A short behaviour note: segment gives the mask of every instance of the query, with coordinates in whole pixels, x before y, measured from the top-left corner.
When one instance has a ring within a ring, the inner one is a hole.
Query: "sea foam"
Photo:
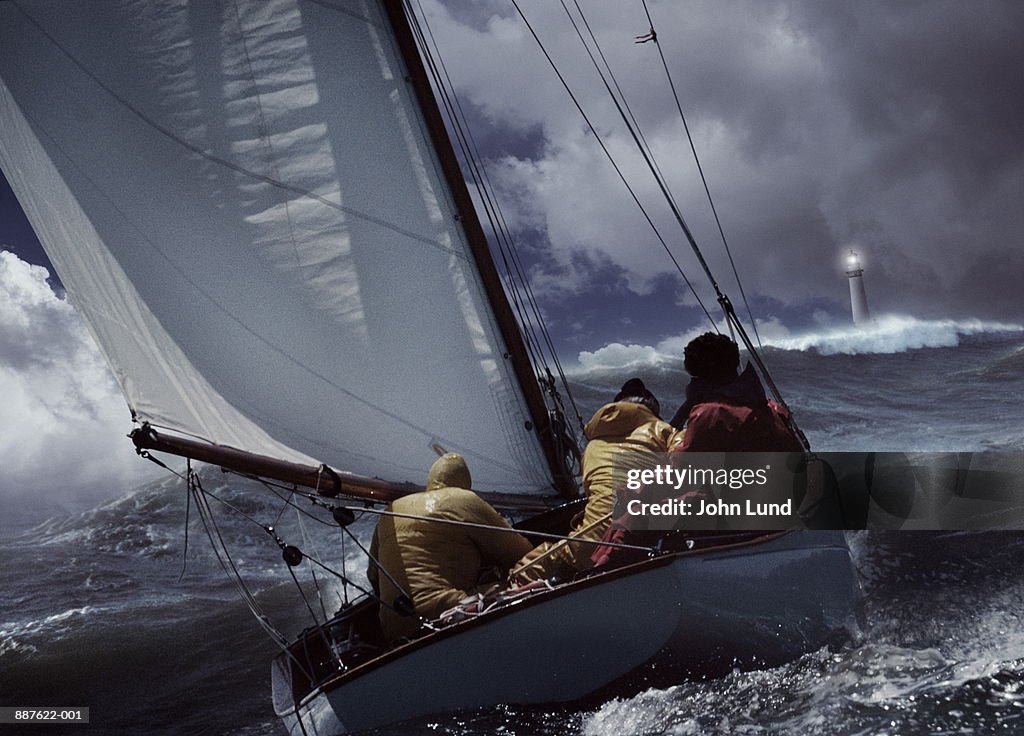
[[[907,315],[884,315],[864,326],[850,326],[828,328],[823,330],[766,340],[765,345],[787,350],[815,350],[823,355],[840,354],[887,354],[904,352],[915,349],[957,347],[962,336],[987,333],[1023,332],[1024,326],[1016,324],[993,322],[976,319],[954,320],[921,320]]]
[[[926,348],[956,348],[963,337],[968,335],[1024,332],[1024,325],[981,320],[976,318],[925,320],[906,315],[888,314],[879,316],[867,325],[831,325],[805,331],[791,331],[776,320],[759,324],[762,346],[789,351],[814,351],[822,355],[847,354],[891,354]],[[581,351],[578,356],[578,366],[573,373],[587,373],[591,371],[633,369],[644,367],[659,368],[678,363],[687,342],[704,330],[700,329],[662,340],[655,346],[613,342],[594,351]],[[727,335],[728,328],[721,324],[718,329]]]

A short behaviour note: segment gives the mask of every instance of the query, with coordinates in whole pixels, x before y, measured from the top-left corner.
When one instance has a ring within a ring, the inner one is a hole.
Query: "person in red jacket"
[[[673,448],[674,452],[713,452],[734,451],[757,452],[801,452],[804,448],[791,426],[789,414],[785,407],[767,398],[759,377],[749,363],[740,374],[738,345],[727,336],[708,332],[692,340],[684,349],[684,368],[692,378],[686,389],[686,400],[669,423],[678,429],[684,429],[682,440]]]

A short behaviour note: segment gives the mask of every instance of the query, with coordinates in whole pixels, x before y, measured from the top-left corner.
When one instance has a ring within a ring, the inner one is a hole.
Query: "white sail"
[[[288,461],[325,463],[334,468],[393,481],[423,482],[436,445],[467,455],[478,489],[521,493],[550,491],[551,476],[468,247],[380,2],[345,0],[134,1],[130,0],[11,0],[0,3],[0,163],[68,291],[106,355],[137,419],[223,445]]]

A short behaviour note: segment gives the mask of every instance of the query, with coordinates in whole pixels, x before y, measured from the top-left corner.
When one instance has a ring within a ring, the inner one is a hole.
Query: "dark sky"
[[[1024,107],[1019,79],[1024,63],[1024,6],[1019,3],[760,1],[648,3],[743,280],[760,316],[793,327],[815,314],[843,317],[847,295],[840,259],[851,247],[863,254],[869,297],[877,310],[931,317],[1021,319],[1020,284],[1024,271],[1019,235],[1024,225]],[[470,17],[429,4],[428,16],[460,93],[492,127],[535,138],[527,154],[497,150],[494,166],[516,220],[547,237],[550,246],[537,276],[544,293],[584,309],[589,296],[605,300],[593,310],[606,318],[607,296],[617,295],[621,310],[667,334],[673,328],[650,301],[657,294],[663,314],[672,313],[670,266],[514,12],[502,2],[492,2],[487,20],[478,9]],[[631,38],[648,28],[639,2],[580,4],[725,291],[738,299],[654,44],[634,45]],[[524,11],[653,212],[693,280],[705,283],[669,219],[558,3],[523,2]],[[694,312],[676,312],[683,328]]]
[[[7,182],[1,171],[0,174],[0,247],[7,247],[15,252],[24,260],[37,265],[43,265],[49,267],[49,262]]]
[[[1019,236],[1024,228],[1024,114],[1020,78],[1024,63],[1024,4],[1013,2],[770,0],[726,2],[648,2],[744,284],[758,317],[789,330],[846,318],[847,288],[840,257],[853,247],[863,255],[869,299],[875,312],[897,312],[922,317],[1022,319],[1024,262]],[[697,328],[704,319],[510,4],[499,0],[442,5],[428,0],[423,6],[463,103],[469,113],[553,329],[569,355],[616,340],[649,344]],[[722,287],[739,299],[654,45],[631,42],[649,27],[640,2],[580,3]],[[528,0],[521,5],[706,302],[711,292],[599,83],[559,2]],[[0,190],[0,242],[33,263],[46,263],[4,183]]]

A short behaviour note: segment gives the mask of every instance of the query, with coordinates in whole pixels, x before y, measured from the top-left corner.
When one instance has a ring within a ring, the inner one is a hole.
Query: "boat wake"
[[[611,701],[583,719],[581,733],[585,736],[607,736],[620,733],[665,734],[684,736],[713,732],[723,733],[824,735],[838,733],[898,733],[903,734],[1016,732],[1021,714],[1016,702],[1020,685],[1020,662],[994,662],[984,667],[947,658],[935,649],[919,650],[873,644],[848,653],[832,654],[825,649],[806,656],[788,666],[756,672],[735,672],[720,680],[686,684],[663,690],[649,690],[633,698]]]
[[[856,532],[850,541],[867,594],[867,628],[860,644],[833,653],[824,648],[781,667],[749,672],[735,671],[721,680],[686,683],[663,690],[652,689],[630,698],[612,700],[583,717],[581,732],[587,736],[609,736],[616,733],[699,734],[711,731],[762,734],[895,733],[901,734],[1018,732],[1024,722],[1024,659],[1019,658],[1024,631],[1019,612],[1024,604],[1024,583],[1018,574],[1022,541],[1018,534],[911,534]]]

